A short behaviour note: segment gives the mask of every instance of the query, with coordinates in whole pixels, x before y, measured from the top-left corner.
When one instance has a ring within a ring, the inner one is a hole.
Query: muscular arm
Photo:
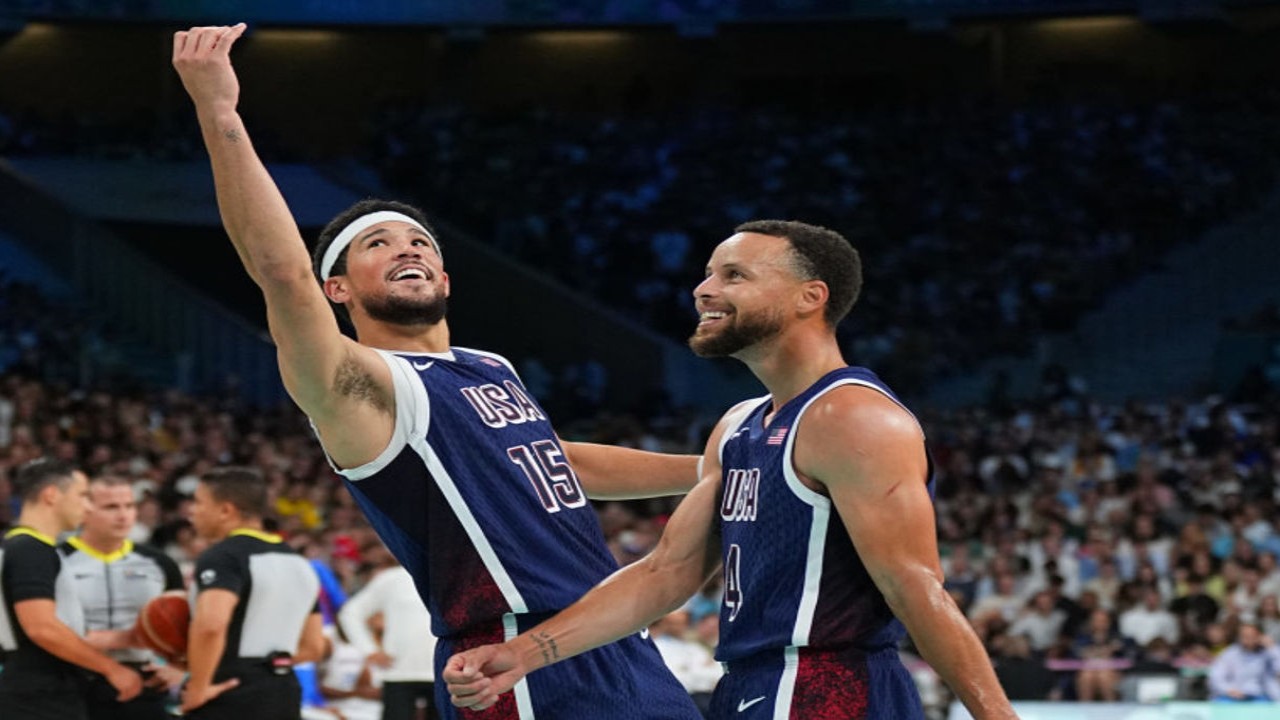
[[[122,666],[84,640],[57,617],[55,600],[45,599],[31,599],[14,603],[13,608],[18,622],[31,641],[50,654],[78,666],[106,676],[121,670]]]
[[[896,616],[902,621],[922,654],[977,720],[1016,717],[996,678],[988,656],[972,628],[943,587],[943,577],[937,548],[935,518],[926,485],[927,463],[920,426],[905,410],[874,390],[855,386],[832,390],[808,411],[796,439],[795,465],[800,474],[826,487],[868,572]]]
[[[560,614],[512,640],[509,644],[530,671],[614,641],[644,628],[681,605],[692,596],[716,568],[719,558],[711,534],[718,482],[699,484],[684,500],[673,515],[657,547],[645,558],[616,572]]]
[[[316,424],[328,450],[339,464],[351,467],[375,458],[391,435],[392,418],[389,412],[391,380],[389,371],[372,350],[360,347],[341,333],[329,304],[313,277],[309,253],[281,194],[254,149],[237,110],[239,83],[229,58],[230,48],[245,29],[243,24],[227,28],[198,28],[174,34],[173,64],[193,101],[211,163],[220,213],[226,230],[249,275],[263,291],[271,335],[276,344],[283,382],[290,395]]]
[[[561,442],[570,463],[588,496],[594,499],[634,499],[687,493],[697,482],[698,455],[677,455],[649,452],[629,448],[589,443]]]
[[[479,709],[488,707],[527,673],[555,662],[617,640],[648,625],[688,600],[719,565],[719,550],[714,529],[720,473],[717,450],[721,431],[718,427],[708,444],[710,458],[704,462],[702,480],[682,501],[669,522],[656,548],[645,558],[616,572],[564,611],[502,645],[485,646],[455,656],[448,661],[444,675],[457,706]]]

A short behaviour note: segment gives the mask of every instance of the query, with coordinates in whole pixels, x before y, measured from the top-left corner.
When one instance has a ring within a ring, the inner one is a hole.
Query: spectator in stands
[[[1270,594],[1263,597],[1259,605],[1256,621],[1261,631],[1276,643],[1280,645],[1280,595]]]
[[[1012,623],[1007,630],[1007,635],[1026,637],[1032,650],[1038,654],[1043,654],[1057,641],[1067,617],[1065,612],[1056,608],[1054,596],[1050,591],[1042,590],[1034,595],[1022,612]]]
[[[337,720],[381,720],[385,717],[379,672],[369,655],[348,642],[342,634],[340,626],[332,625],[326,628],[331,648],[330,653],[320,665],[320,692],[325,702],[321,707],[304,710],[304,720],[320,720],[325,717]]]
[[[1013,572],[1005,571],[996,576],[996,587],[993,593],[979,600],[972,605],[969,611],[970,619],[976,621],[989,615],[997,616],[1007,622],[1013,621],[1023,608],[1024,602],[1022,597],[1017,591],[1017,581]]]
[[[650,635],[668,667],[688,692],[704,716],[709,714],[711,697],[717,683],[723,675],[723,670],[709,649],[700,642],[690,639],[690,613],[684,609],[677,609],[649,626]]]
[[[1102,607],[1115,610],[1123,581],[1119,574],[1117,563],[1110,557],[1104,557],[1098,563],[1096,576],[1084,583],[1083,588],[1095,593]]]
[[[1139,646],[1146,647],[1155,637],[1160,637],[1170,644],[1176,644],[1179,639],[1179,630],[1177,618],[1164,607],[1160,591],[1156,588],[1147,588],[1142,591],[1141,603],[1123,612],[1119,619],[1119,631],[1125,638]]]
[[[1237,640],[1215,658],[1209,672],[1209,684],[1212,697],[1217,700],[1250,701],[1280,701],[1280,648],[1253,623],[1243,623],[1238,627]]]
[[[1073,648],[1074,657],[1084,662],[1076,677],[1076,698],[1081,701],[1102,701],[1113,702],[1118,699],[1118,688],[1121,676],[1120,671],[1129,654],[1129,645],[1117,630],[1111,612],[1101,608],[1094,611],[1084,632],[1076,638]]]
[[[996,645],[997,651],[993,658],[997,677],[1010,700],[1043,701],[1053,699],[1058,689],[1054,672],[1046,667],[1042,659],[1033,655],[1031,647],[1025,635],[1009,634],[1000,637]]]
[[[377,555],[386,557],[387,564],[361,590],[350,597],[339,613],[339,623],[352,646],[359,650],[380,673],[382,682],[381,696],[384,720],[424,720],[438,717],[434,694],[434,665],[435,639],[431,630],[431,618],[419,598],[410,573],[391,559],[389,553],[380,549]],[[368,624],[376,616],[380,617],[384,632],[376,636]]]

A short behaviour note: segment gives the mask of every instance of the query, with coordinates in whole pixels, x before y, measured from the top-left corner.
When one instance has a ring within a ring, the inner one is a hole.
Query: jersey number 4
[[[529,445],[518,445],[507,449],[507,456],[522,469],[546,511],[552,513],[558,512],[563,508],[578,508],[586,505],[586,497],[573,470],[565,460],[562,452],[553,440],[542,440]]]
[[[741,557],[741,547],[736,543],[729,546],[724,562],[724,579],[723,604],[729,612],[728,621],[733,622],[741,610],[743,599],[740,576]]]

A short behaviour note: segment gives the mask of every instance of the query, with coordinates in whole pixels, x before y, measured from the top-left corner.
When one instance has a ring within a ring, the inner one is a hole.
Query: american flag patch
[[[772,431],[766,441],[766,445],[781,445],[785,438],[789,428],[787,427],[781,427]]]

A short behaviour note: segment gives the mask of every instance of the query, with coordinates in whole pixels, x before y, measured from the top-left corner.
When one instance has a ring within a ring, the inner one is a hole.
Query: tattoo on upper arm
[[[560,659],[560,654],[556,643],[549,633],[544,631],[536,633],[531,636],[541,652],[544,663],[549,665]]]
[[[391,408],[385,397],[371,375],[352,358],[347,358],[341,362],[336,372],[334,380],[334,391],[340,395],[367,402],[379,410],[390,412]]]
[[[242,138],[240,131],[236,128],[225,130],[224,135],[227,140],[233,143],[239,143]]]

